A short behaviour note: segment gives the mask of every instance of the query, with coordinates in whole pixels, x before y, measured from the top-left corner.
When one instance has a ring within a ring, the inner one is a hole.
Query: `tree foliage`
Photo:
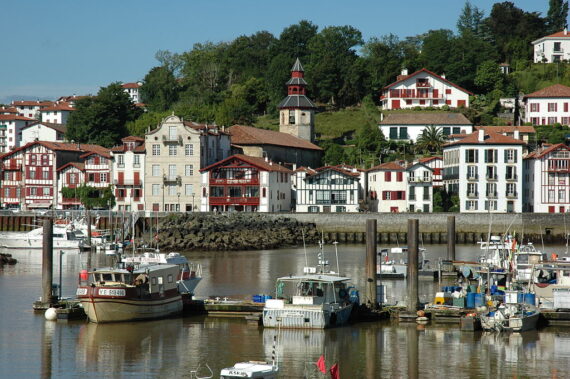
[[[447,141],[441,129],[433,125],[429,125],[423,130],[422,134],[418,137],[417,142],[417,147],[424,152],[429,153],[435,154],[441,152],[443,144]]]
[[[152,68],[150,71],[144,78],[143,84],[140,88],[140,92],[142,101],[150,111],[161,112],[168,110],[177,101],[179,93],[179,85],[172,71],[166,65]]]
[[[115,198],[111,186],[103,188],[97,188],[90,186],[84,184],[75,188],[63,187],[61,192],[64,198],[78,198],[85,209],[101,208],[114,207],[115,203]]]
[[[66,139],[72,141],[83,143],[91,143],[109,147],[115,144],[128,133],[126,126],[126,122],[134,120],[143,112],[133,104],[129,96],[123,89],[120,83],[113,83],[108,86],[100,89],[97,96],[84,98],[77,101],[75,106],[76,110],[71,113],[67,125]]]
[[[560,0],[549,0],[549,7],[546,19],[547,28],[549,33],[554,33],[558,32],[567,27],[567,23],[568,13],[569,8],[568,1]]]

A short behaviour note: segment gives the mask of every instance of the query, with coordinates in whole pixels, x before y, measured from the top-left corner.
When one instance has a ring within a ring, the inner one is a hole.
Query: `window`
[[[555,174],[553,173],[549,173],[548,176],[548,185],[554,185],[555,183]]]
[[[505,163],[516,163],[517,161],[517,151],[513,149],[506,149],[504,155]]]
[[[176,178],[177,174],[176,165],[174,164],[170,164],[169,167],[169,171],[168,169],[169,175],[169,179],[174,180]]]
[[[555,202],[555,190],[551,189],[549,189],[548,192],[548,202]]]
[[[185,176],[193,176],[193,165],[185,165]]]
[[[186,144],[185,147],[185,155],[188,156],[192,156],[194,154],[193,149],[193,144]]]
[[[414,186],[410,186],[409,189],[409,200],[415,200],[415,188]]]
[[[448,95],[452,93],[451,89],[447,88],[445,91],[445,94],[449,94]]]
[[[108,180],[108,173],[100,173],[100,182],[106,183]]]
[[[425,186],[423,188],[423,200],[428,200],[430,199],[429,192],[429,188],[431,187]]]
[[[176,156],[177,154],[177,146],[175,145],[169,145],[169,156]]]
[[[468,183],[467,186],[467,196],[471,197],[475,197],[478,195],[477,192],[477,183]]]
[[[530,111],[533,112],[539,112],[539,103],[531,103],[530,106]]]
[[[497,171],[496,166],[487,166],[486,169],[486,178],[489,180],[496,180],[497,178]]]
[[[50,179],[50,173],[49,168],[43,168],[42,171],[42,179],[46,180]]]
[[[491,197],[493,198],[497,196],[497,184],[495,183],[487,183],[486,188],[487,189],[486,194],[487,197]]]
[[[290,124],[294,125],[295,123],[295,112],[291,110],[289,112],[289,124]]]
[[[553,124],[557,123],[557,117],[548,117],[548,123],[549,125],[553,125]]]
[[[387,200],[391,200],[391,191],[383,191],[384,199]]]
[[[516,172],[516,166],[506,166],[506,174],[505,178],[508,180],[515,180],[517,179]]]
[[[461,128],[459,127],[453,127],[453,134],[460,134],[461,132]]]
[[[474,149],[467,149],[469,150],[465,150],[465,162],[468,163],[478,163],[478,150]]]
[[[169,126],[169,132],[168,136],[170,141],[173,141],[177,139],[177,127],[175,126]]]
[[[124,155],[120,154],[118,155],[117,156],[117,163],[118,167],[124,167]]]
[[[160,172],[160,165],[158,164],[153,164],[152,167],[152,175],[153,177],[157,177],[161,175]]]
[[[466,201],[466,210],[477,210],[477,201],[475,200],[470,200]]]
[[[160,154],[160,144],[153,144],[152,147],[152,155],[155,156],[159,156]]]
[[[385,172],[384,174],[385,178],[383,179],[387,182],[390,182],[391,180],[391,172],[387,171],[389,172]]]
[[[497,163],[497,150],[495,149],[486,149],[485,152],[485,162],[488,163]]]
[[[562,52],[561,47],[561,42],[554,42],[554,46],[553,51],[556,52]]]
[[[169,185],[168,188],[168,195],[171,196],[176,196],[177,194],[177,186],[173,185]]]
[[[140,155],[136,154],[134,154],[133,159],[133,166],[136,167],[140,167]]]
[[[309,206],[308,208],[308,212],[311,213],[318,213],[319,211],[319,207],[317,206]]]
[[[472,165],[468,165],[470,166],[467,166],[467,178],[470,179],[477,179],[478,177],[478,170],[477,166]]]
[[[497,201],[495,200],[486,200],[485,203],[485,210],[489,211],[496,211],[497,209]]]
[[[403,180],[403,173],[401,172],[396,172],[396,181],[398,182],[402,182]]]
[[[398,139],[398,128],[396,127],[390,127],[389,136],[390,139],[394,140]]]
[[[10,196],[10,188],[6,187],[4,189],[4,197],[9,198]]]
[[[399,134],[399,139],[408,139],[407,127],[400,127]]]
[[[515,196],[516,194],[516,184],[514,183],[507,183],[507,187],[506,185],[507,191],[506,190],[507,196]]]
[[[336,211],[337,213],[341,213],[346,212],[346,207],[344,206],[336,206]]]
[[[43,187],[43,196],[49,196],[50,194],[50,188],[48,187]]]
[[[565,202],[566,200],[566,191],[562,189],[560,189],[558,195],[558,202]]]
[[[556,112],[557,110],[557,103],[548,103],[548,112]]]
[[[186,184],[185,187],[185,195],[190,196],[194,193],[193,188],[193,184]]]

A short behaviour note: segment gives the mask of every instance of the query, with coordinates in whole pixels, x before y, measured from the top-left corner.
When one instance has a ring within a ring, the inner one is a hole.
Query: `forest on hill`
[[[286,94],[285,82],[290,78],[290,70],[297,57],[303,63],[308,89],[308,96],[318,104],[321,111],[342,112],[353,117],[332,116],[326,112],[317,115],[317,123],[328,121],[330,131],[317,127],[325,145],[330,146],[332,140],[352,130],[354,139],[346,142],[345,153],[353,147],[360,151],[341,158],[356,164],[355,157],[365,155],[378,156],[382,150],[395,150],[380,143],[372,144],[357,139],[374,132],[374,137],[383,140],[376,127],[379,115],[377,105],[382,88],[394,81],[404,67],[411,73],[422,68],[441,74],[445,73],[447,79],[477,94],[469,110],[461,110],[476,124],[492,124],[500,98],[530,92],[549,84],[557,82],[570,84],[570,66],[566,63],[550,65],[532,63],[532,40],[564,29],[568,13],[568,2],[563,0],[549,0],[549,9],[546,15],[518,8],[512,1],[494,3],[488,15],[467,0],[457,19],[457,30],[433,29],[419,35],[400,38],[392,34],[376,36],[364,42],[361,31],[350,25],[319,27],[307,19],[286,27],[278,37],[266,31],[240,36],[232,41],[196,43],[189,51],[178,53],[160,51],[155,54],[158,64],[147,73],[140,91],[148,112],[141,113],[126,107],[122,115],[114,115],[124,125],[110,130],[99,111],[117,98],[109,87],[102,88],[103,95],[114,99],[105,101],[89,100],[79,101],[68,126],[73,140],[108,145],[127,134],[143,135],[149,126],[155,127],[164,116],[173,112],[189,120],[220,125],[244,124],[271,127],[275,124],[276,105]],[[498,66],[507,62],[514,71],[511,75],[503,75]],[[337,118],[342,125],[331,122]]]

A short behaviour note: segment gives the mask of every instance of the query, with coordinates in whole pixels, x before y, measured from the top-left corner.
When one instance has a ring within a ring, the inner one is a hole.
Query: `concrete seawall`
[[[519,238],[524,234],[524,239],[539,243],[543,239],[545,243],[559,243],[567,241],[565,236],[570,232],[570,214],[567,218],[564,214],[535,214],[531,213],[517,214],[491,214],[409,213],[346,213],[342,214],[334,213],[329,214],[317,213],[275,213],[266,215],[270,218],[292,218],[304,223],[314,223],[319,231],[323,232],[326,240],[331,241],[363,243],[366,220],[372,218],[377,220],[378,239],[379,243],[402,243],[406,241],[407,223],[408,218],[419,218],[420,239],[425,243],[447,243],[447,217],[454,214],[456,218],[456,233],[457,243],[474,243],[482,239],[486,240],[490,222],[492,234],[516,233]],[[43,217],[35,217],[24,215],[0,216],[0,231],[22,231],[31,230],[32,225],[40,225]],[[149,230],[150,218],[141,218],[137,224],[137,235]],[[107,229],[111,226],[106,217],[102,216],[99,220],[98,228]]]

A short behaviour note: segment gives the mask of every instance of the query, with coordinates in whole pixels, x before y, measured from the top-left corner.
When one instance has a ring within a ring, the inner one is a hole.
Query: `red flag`
[[[317,367],[324,375],[326,372],[325,358],[324,355],[321,355],[316,364]]]
[[[331,379],[338,379],[340,378],[338,365],[336,362],[330,369],[330,371]]]

